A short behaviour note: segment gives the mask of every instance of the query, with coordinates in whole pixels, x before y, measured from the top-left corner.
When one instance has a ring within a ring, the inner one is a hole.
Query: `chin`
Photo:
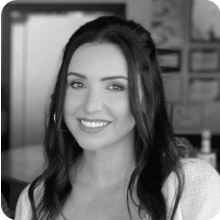
[[[94,151],[105,148],[106,146],[107,148],[107,145],[106,140],[104,144],[102,141],[98,140],[93,140],[89,139],[85,140],[85,139],[83,140],[79,140],[77,141],[79,145],[83,150]]]

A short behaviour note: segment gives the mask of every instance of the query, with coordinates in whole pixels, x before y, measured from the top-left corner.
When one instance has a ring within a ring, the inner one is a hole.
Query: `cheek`
[[[67,92],[66,97],[64,103],[64,116],[72,115],[76,113],[77,112],[80,105],[81,105],[81,101],[80,100],[73,97],[69,94]]]
[[[64,110],[63,108],[64,112],[64,116],[66,116],[70,114],[71,114],[72,110],[72,105],[73,105],[68,98],[66,98],[64,104]]]
[[[134,118],[131,112],[130,107],[128,100],[124,100],[126,99],[122,100],[119,100],[112,105],[112,108],[114,108],[114,111],[118,120],[119,120],[124,124],[135,124]]]

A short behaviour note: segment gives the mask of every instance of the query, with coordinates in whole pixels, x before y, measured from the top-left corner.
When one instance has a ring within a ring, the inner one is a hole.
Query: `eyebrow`
[[[104,81],[118,79],[123,79],[128,80],[128,78],[124,76],[118,75],[116,76],[112,76],[101,78],[101,81]],[[88,79],[87,78],[85,75],[78,73],[74,72],[70,72],[69,71],[68,76],[71,75],[73,75],[84,79]]]

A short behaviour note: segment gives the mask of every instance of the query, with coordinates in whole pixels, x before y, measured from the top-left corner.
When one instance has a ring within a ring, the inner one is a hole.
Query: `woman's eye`
[[[118,91],[122,91],[124,89],[123,86],[115,84],[114,84],[110,86],[109,85],[108,89]]]
[[[74,82],[72,83],[71,84],[71,85],[74,89],[85,88],[85,85],[79,82]]]

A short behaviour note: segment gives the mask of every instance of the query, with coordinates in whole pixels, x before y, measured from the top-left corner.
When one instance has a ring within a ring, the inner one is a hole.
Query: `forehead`
[[[100,76],[107,75],[122,75],[127,76],[127,62],[125,58],[123,53],[119,47],[113,44],[109,43],[86,43],[78,48],[74,53],[71,60],[69,65],[68,72],[75,72],[88,75],[102,75]]]

